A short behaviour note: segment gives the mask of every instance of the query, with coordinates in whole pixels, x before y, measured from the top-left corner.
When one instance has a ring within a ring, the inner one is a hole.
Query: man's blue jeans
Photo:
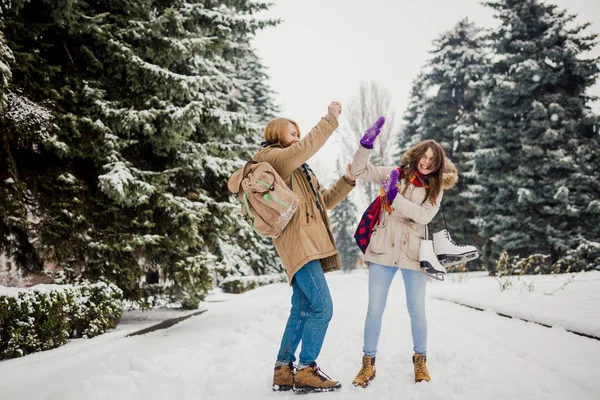
[[[376,354],[381,330],[382,318],[385,309],[390,285],[399,268],[370,263],[369,274],[369,301],[367,315],[365,322],[363,354],[374,358]],[[425,297],[427,276],[417,271],[406,269],[401,269],[404,280],[407,306],[410,318],[414,353],[426,354],[427,346],[427,323],[425,311]]]
[[[277,358],[277,362],[287,363],[296,361],[295,353],[300,341],[302,340],[299,362],[304,365],[308,365],[315,361],[320,353],[326,332],[333,313],[333,305],[329,289],[319,260],[312,260],[297,271],[292,280],[293,295],[292,293],[290,315],[288,319]]]

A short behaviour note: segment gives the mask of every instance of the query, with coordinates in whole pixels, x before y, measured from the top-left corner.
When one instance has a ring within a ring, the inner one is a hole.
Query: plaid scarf
[[[363,253],[365,253],[368,246],[373,229],[380,221],[381,210],[391,212],[392,210],[390,203],[388,202],[384,186],[382,185],[379,196],[370,204],[363,214],[354,234],[355,241]],[[408,178],[408,181],[412,184],[418,187],[424,187],[425,189],[429,189],[429,181],[427,176],[422,174],[418,171],[414,171]],[[400,188],[401,179],[405,179],[406,173],[405,169],[401,166],[397,167],[399,174],[398,190]]]

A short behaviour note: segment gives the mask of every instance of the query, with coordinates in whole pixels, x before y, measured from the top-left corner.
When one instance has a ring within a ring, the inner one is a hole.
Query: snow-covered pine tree
[[[26,129],[5,119],[17,177],[16,182],[25,186],[28,227],[26,240],[36,243],[36,249],[43,260],[61,268],[67,280],[73,281],[80,278],[105,279],[115,282],[122,288],[128,298],[140,299],[139,281],[142,275],[140,265],[132,254],[130,243],[121,236],[136,240],[130,229],[133,211],[110,201],[99,189],[98,176],[107,162],[105,153],[112,151],[113,161],[119,160],[121,149],[99,114],[97,102],[107,94],[99,88],[104,87],[125,92],[127,88],[119,85],[118,77],[109,76],[105,67],[107,38],[102,28],[104,19],[111,19],[114,23],[128,15],[135,19],[144,6],[135,2],[122,3],[110,17],[103,5],[95,4],[101,10],[97,10],[84,1],[71,1],[56,4],[42,1],[29,2],[17,1],[5,12],[4,29],[8,44],[14,54],[13,81],[12,92],[24,99],[20,104],[44,103],[54,123],[51,128],[38,134],[37,129]],[[95,263],[102,265],[109,273],[104,274],[96,272]],[[29,263],[19,263],[22,268],[29,269]],[[111,34],[117,34],[114,25]],[[29,106],[27,110],[40,109]]]
[[[6,41],[2,32],[3,30],[3,26],[2,11],[0,8],[0,112],[3,111],[7,104],[7,93],[8,89],[12,76],[9,66],[14,59],[12,52],[8,46],[6,45]]]
[[[238,234],[226,185],[227,177],[240,161],[237,157],[255,146],[257,130],[249,111],[252,105],[242,103],[236,96],[245,82],[237,66],[252,53],[247,44],[254,32],[272,22],[256,20],[252,15],[267,6],[249,1],[179,2],[132,1],[115,3],[76,1],[53,5],[40,1],[13,8],[7,20],[7,40],[15,55],[18,71],[13,70],[14,83],[34,99],[51,100],[58,133],[44,148],[49,158],[37,160],[43,167],[26,185],[36,190],[40,248],[49,250],[44,255],[74,275],[116,282],[130,299],[143,299],[140,282],[145,272],[158,271],[172,297],[193,308],[212,285],[212,271],[219,266],[224,254],[237,251],[237,247],[223,248],[223,242]]]
[[[239,164],[239,155],[245,156],[256,141],[257,131],[250,104],[244,103],[237,96],[247,82],[244,73],[237,67],[253,55],[248,42],[256,30],[268,25],[270,21],[258,21],[251,15],[267,6],[249,1],[188,1],[163,8],[156,6],[147,19],[128,21],[108,43],[108,52],[115,59],[110,64],[111,74],[121,77],[120,87],[130,87],[129,96],[112,101],[109,95],[101,105],[101,112],[116,140],[123,143],[122,158],[111,161],[112,154],[107,153],[106,174],[100,177],[101,189],[114,201],[137,209],[138,226],[149,226],[150,243],[139,243],[137,248],[147,248],[140,255],[145,264],[159,269],[167,284],[172,284],[174,296],[194,307],[211,285],[211,271],[227,269],[232,256],[246,251],[230,240],[238,235],[237,226],[229,223],[233,210],[225,183],[230,174]],[[277,260],[265,260],[251,252],[255,259],[241,258],[237,267],[254,267],[261,272],[273,265]]]
[[[598,264],[598,229],[600,218],[596,204],[599,192],[600,171],[592,160],[598,158],[598,135],[588,105],[591,97],[585,92],[596,81],[598,74],[598,60],[585,57],[584,53],[596,44],[596,35],[584,33],[587,25],[575,25],[574,16],[538,0],[499,0],[485,3],[493,8],[501,24],[493,36],[496,60],[493,66],[495,85],[482,117],[483,123],[478,150],[475,155],[476,172],[475,201],[478,212],[477,221],[483,235],[487,240],[483,257],[489,268],[504,248],[512,255],[528,256],[535,253],[549,254],[553,263],[563,264],[562,270],[586,269]]]
[[[343,271],[349,271],[355,268],[355,265],[360,256],[360,250],[357,246],[353,235],[356,228],[357,214],[357,210],[349,195],[341,203],[330,212],[331,226],[335,243],[341,259],[342,267]],[[336,171],[343,171],[344,169],[341,165],[339,157],[336,164]]]
[[[266,83],[269,79],[266,68],[256,53],[254,49],[248,47],[244,58],[239,58],[236,69],[240,72],[241,86],[237,89],[241,103],[249,106],[248,114],[252,116],[259,125],[260,129],[271,119],[275,117],[280,110],[275,101],[275,93]],[[257,146],[263,141],[262,129],[259,135],[251,137],[256,139]]]
[[[422,127],[421,122],[425,113],[429,98],[425,72],[420,72],[413,81],[407,107],[402,117],[403,124],[399,139],[397,142],[397,146],[394,152],[394,158],[399,161],[404,153],[413,145],[423,140]]]
[[[475,215],[475,209],[468,192],[469,174],[472,168],[471,158],[476,147],[482,99],[485,93],[486,76],[489,66],[489,51],[483,31],[467,19],[463,19],[450,31],[442,33],[433,43],[432,55],[425,70],[414,82],[409,107],[404,117],[406,123],[399,149],[404,151],[416,142],[427,139],[434,139],[441,144],[457,167],[459,172],[459,182],[456,188],[444,193],[443,206],[449,229],[453,238],[461,243],[476,244],[478,240],[478,228],[471,222]],[[431,233],[444,228],[442,213],[430,223]],[[477,267],[475,262],[468,265]]]
[[[13,239],[17,236],[22,236],[27,230],[26,210],[23,201],[23,184],[20,188],[14,178],[16,174],[15,166],[11,159],[8,143],[8,131],[5,127],[6,121],[5,115],[9,100],[9,86],[12,76],[9,65],[14,61],[13,54],[6,44],[3,33],[2,5],[0,8],[0,253],[6,253],[12,256],[23,254],[23,249],[19,249],[18,243]]]
[[[222,237],[219,247],[223,249],[221,259],[218,265],[218,278],[234,276],[263,275],[283,272],[283,267],[271,239],[262,237],[254,231],[248,223],[241,218],[239,202],[236,197],[233,201],[230,221],[232,234],[228,237]],[[274,93],[265,83],[268,79],[264,66],[254,51],[248,48],[245,57],[237,59],[236,71],[240,71],[239,83],[233,93],[233,97],[237,104],[247,108],[246,112],[250,117],[248,144],[238,155],[238,166],[242,167],[254,154],[258,149],[263,139],[262,129],[270,119],[274,117],[278,111],[274,99]]]
[[[480,113],[485,92],[486,78],[489,68],[489,51],[483,31],[467,19],[463,19],[451,30],[442,34],[434,43],[434,48],[431,52],[432,56],[429,66],[430,70],[426,75],[428,86],[437,88],[437,92],[429,100],[422,121],[422,134],[424,138],[433,139],[441,143],[450,158],[455,164],[459,172],[459,181],[456,188],[444,194],[443,207],[452,237],[460,243],[479,244],[478,229],[472,222],[475,215],[475,208],[470,199],[468,188],[470,181],[469,172],[472,168],[472,156],[477,144],[477,132],[480,126]],[[438,216],[430,225],[431,232],[444,228],[443,218]],[[476,266],[478,263],[470,263],[469,266]]]
[[[55,141],[54,130],[54,118],[51,113],[41,102],[46,102],[48,96],[30,97],[26,85],[13,85],[13,69],[15,69],[16,81],[21,82],[24,76],[30,79],[29,71],[36,68],[31,65],[36,63],[35,54],[37,47],[27,49],[22,46],[16,46],[16,58],[10,46],[11,40],[15,33],[15,16],[24,4],[23,0],[0,4],[0,251],[11,258],[26,272],[38,272],[42,270],[43,264],[36,249],[38,237],[32,225],[32,217],[37,224],[41,216],[37,202],[36,189],[44,185],[44,178],[39,175],[39,164],[46,160],[46,146],[51,146]],[[33,34],[37,31],[38,25],[19,26]],[[40,71],[39,75],[50,81],[50,76]],[[33,53],[23,57],[26,51]]]

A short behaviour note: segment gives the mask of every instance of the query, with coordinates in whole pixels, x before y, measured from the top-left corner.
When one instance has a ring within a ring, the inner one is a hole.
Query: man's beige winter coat
[[[270,146],[262,149],[254,156],[254,160],[260,162],[265,161],[271,164],[288,185],[301,199],[300,207],[280,237],[272,240],[281,259],[290,283],[295,273],[308,262],[314,260],[320,260],[324,272],[328,272],[341,269],[341,263],[330,228],[328,216],[326,211],[335,207],[345,198],[355,185],[342,176],[329,190],[322,188],[318,194],[323,210],[318,210],[314,194],[304,173],[300,167],[320,149],[338,126],[338,120],[330,115],[326,115],[300,142],[286,148],[276,145]],[[310,178],[316,191],[319,187],[317,179],[314,175],[310,174]]]
[[[421,240],[425,238],[425,227],[434,217],[437,213],[443,197],[443,191],[454,187],[458,181],[457,171],[453,163],[446,158],[441,191],[434,206],[429,198],[425,201],[427,189],[410,184],[403,196],[405,181],[401,179],[401,186],[392,204],[393,213],[382,212],[379,225],[374,228],[369,245],[366,250],[363,260],[367,263],[372,262],[383,265],[420,271],[419,258],[419,249]],[[359,145],[352,162],[351,173],[361,179],[377,183],[385,181],[395,166],[379,167],[367,164],[371,151]],[[409,160],[403,158],[402,165],[408,164]]]

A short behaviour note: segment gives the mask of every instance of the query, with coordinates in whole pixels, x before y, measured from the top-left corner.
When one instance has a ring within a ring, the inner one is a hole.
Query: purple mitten
[[[399,172],[397,169],[393,169],[390,173],[388,178],[386,182],[384,182],[384,186],[388,203],[391,204],[395,198],[398,192],[397,184],[399,176]]]
[[[373,144],[375,140],[379,134],[381,129],[385,122],[385,117],[381,116],[377,120],[373,125],[366,130],[359,143],[364,147],[368,149],[373,149]]]

